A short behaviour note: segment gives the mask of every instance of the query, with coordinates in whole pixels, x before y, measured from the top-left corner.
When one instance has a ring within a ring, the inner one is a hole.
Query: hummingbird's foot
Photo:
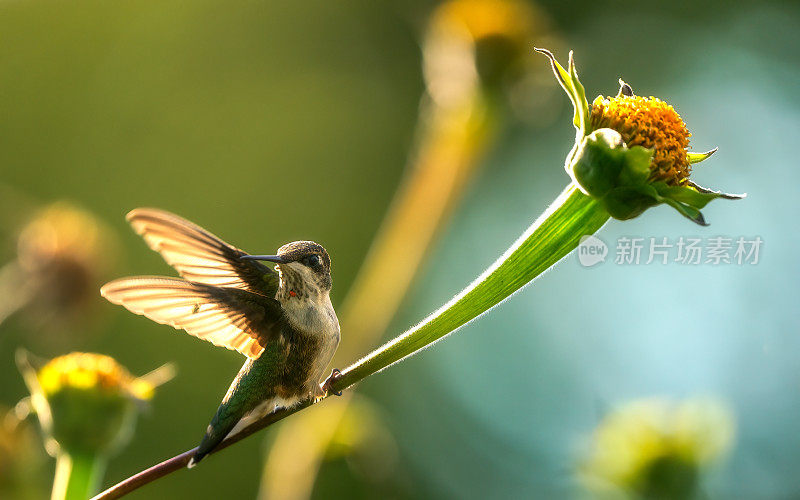
[[[323,383],[321,387],[325,394],[327,395],[330,391],[331,386],[335,381],[341,377],[341,371],[338,369],[333,369],[330,375]],[[336,391],[331,393],[337,396],[342,396],[342,391]]]

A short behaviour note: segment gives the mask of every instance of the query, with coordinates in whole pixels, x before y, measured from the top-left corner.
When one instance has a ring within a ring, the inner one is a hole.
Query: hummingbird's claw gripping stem
[[[331,386],[337,379],[341,377],[341,370],[334,368],[331,373],[329,377],[323,382],[322,387],[323,391],[327,394],[330,390]],[[337,396],[341,396],[343,392],[339,391],[332,392]]]

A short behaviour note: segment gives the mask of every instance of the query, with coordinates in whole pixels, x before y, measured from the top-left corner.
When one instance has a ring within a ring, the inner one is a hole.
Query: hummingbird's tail
[[[253,409],[259,405],[259,399],[271,399],[265,394],[260,394],[248,389],[252,381],[252,369],[254,364],[253,360],[247,360],[233,381],[206,430],[205,434],[188,465],[190,469],[217,447]]]
[[[186,467],[192,468],[208,454],[214,450],[226,437],[237,433],[259,418],[274,411],[279,399],[269,398],[259,404],[253,409],[240,418],[241,413],[232,410],[229,405],[224,404],[219,407],[195,453]]]
[[[206,432],[195,453],[188,463],[187,467],[192,468],[216,447],[218,446],[237,424],[239,420],[238,418],[225,418],[223,405],[220,407],[207,428]]]

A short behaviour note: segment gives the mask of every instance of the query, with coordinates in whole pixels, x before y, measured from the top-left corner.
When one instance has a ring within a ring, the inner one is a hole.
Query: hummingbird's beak
[[[240,260],[256,260],[273,262],[278,264],[287,263],[288,261],[279,256],[275,255],[244,255],[240,257]]]

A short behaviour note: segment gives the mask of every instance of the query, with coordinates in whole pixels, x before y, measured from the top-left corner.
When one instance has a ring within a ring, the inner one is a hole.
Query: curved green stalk
[[[88,453],[68,453],[62,450],[57,456],[55,477],[51,496],[51,500],[84,500],[91,497],[97,490],[105,469],[105,460],[100,456]]]
[[[575,185],[571,183],[544,213],[518,239],[496,262],[464,290],[419,324],[368,355],[345,370],[333,386],[337,390],[347,387],[421,350],[476,318],[508,297],[534,279],[577,247],[582,236],[593,234],[601,228],[610,217],[597,201],[581,193]]]

